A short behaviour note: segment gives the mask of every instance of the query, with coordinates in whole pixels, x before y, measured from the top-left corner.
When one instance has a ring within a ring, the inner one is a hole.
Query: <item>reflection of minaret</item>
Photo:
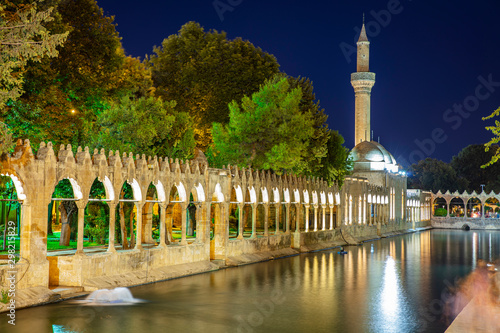
[[[370,102],[371,90],[375,82],[375,73],[369,72],[369,45],[370,43],[367,38],[364,22],[362,28],[357,44],[357,72],[351,74],[351,83],[354,89],[355,93],[355,146],[363,141],[370,141]]]

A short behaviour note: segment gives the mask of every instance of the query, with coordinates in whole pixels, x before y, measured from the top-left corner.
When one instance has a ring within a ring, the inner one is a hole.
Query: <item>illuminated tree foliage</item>
[[[333,131],[329,131],[329,138],[326,145],[327,155],[321,159],[320,167],[318,172],[313,175],[321,177],[331,185],[335,182],[342,186],[344,178],[349,174],[352,167],[352,160],[348,159],[349,151],[344,145],[344,139],[340,133],[332,130]]]
[[[285,171],[302,172],[309,142],[313,134],[313,120],[310,114],[301,112],[299,106],[302,94],[300,86],[292,90],[287,79],[277,75],[263,85],[258,92],[252,94],[251,98],[247,96],[243,97],[240,105],[235,100],[229,104],[229,124],[213,123],[213,129],[214,151],[219,161],[226,163],[236,164],[242,167],[250,166],[257,169],[272,170],[279,175]]]
[[[8,127],[4,123],[0,122],[0,156],[5,153],[8,153],[11,148],[13,145],[12,134]]]
[[[68,39],[60,50],[58,57],[50,60],[43,60],[38,63],[28,62],[25,76],[24,93],[17,102],[10,104],[5,120],[13,130],[15,137],[29,138],[35,143],[41,140],[52,140],[55,144],[64,143],[71,143],[76,146],[86,143],[92,132],[96,116],[110,106],[107,100],[113,98],[121,89],[128,89],[135,84],[126,84],[121,74],[127,73],[124,54],[112,17],[105,17],[95,0],[62,0],[55,1],[57,6],[54,13],[55,20],[46,27],[54,33],[69,31]],[[136,72],[146,71],[146,77],[149,73],[145,68],[141,69],[134,60],[129,60],[129,69]]]
[[[490,141],[485,144],[485,151],[488,152],[492,146],[497,145],[500,141],[500,121],[497,119],[495,119],[495,125],[487,126],[486,129],[492,132],[494,136]],[[491,157],[490,161],[483,165],[482,164],[482,168],[489,166],[497,162],[500,158],[500,150],[496,149],[494,154]],[[491,115],[481,118],[484,120],[492,119],[500,115],[500,107],[494,111]]]
[[[150,64],[152,68],[152,76],[157,95],[162,97],[166,100],[177,100],[178,111],[188,112],[193,116],[197,146],[204,150],[211,142],[210,130],[212,122],[218,122],[224,124],[229,121],[229,111],[227,105],[234,100],[240,100],[245,95],[249,96],[259,90],[259,86],[278,72],[279,66],[275,57],[257,48],[251,43],[238,38],[231,40],[227,40],[226,33],[213,30],[206,32],[197,22],[187,22],[180,30],[178,34],[170,36],[162,42],[162,46],[154,49],[155,55],[150,56]]]
[[[20,96],[22,92],[23,76],[26,64],[29,60],[39,62],[44,57],[55,57],[58,53],[56,47],[64,42],[68,33],[52,34],[45,27],[46,23],[53,20],[52,13],[52,8],[42,11],[37,11],[37,1],[32,4],[28,5],[21,4],[17,6],[8,1],[0,3],[0,111],[4,108],[6,103],[9,99],[14,100]]]
[[[313,133],[309,141],[309,145],[304,156],[302,169],[304,174],[316,176],[322,173],[323,163],[327,154],[328,148],[327,144],[330,136],[330,131],[326,122],[328,117],[324,112],[324,109],[320,108],[319,103],[316,99],[313,89],[312,82],[306,78],[300,78],[288,77],[288,80],[292,89],[295,88],[300,87],[302,92],[302,96],[299,104],[299,108],[302,113],[311,115],[313,122]],[[344,149],[337,152],[343,156]],[[334,168],[340,167],[340,165],[335,164]],[[331,144],[338,141],[334,140]],[[335,137],[334,139],[339,139],[339,137]],[[343,137],[342,140],[341,145],[343,142]]]
[[[119,101],[115,103],[98,117],[97,124],[99,128],[99,134],[94,144],[99,147],[127,152],[142,153],[153,156],[153,155],[183,158],[191,158],[194,152],[195,144],[191,118],[186,112],[175,112],[176,102],[165,102],[160,99],[152,97],[130,98],[126,96]]]

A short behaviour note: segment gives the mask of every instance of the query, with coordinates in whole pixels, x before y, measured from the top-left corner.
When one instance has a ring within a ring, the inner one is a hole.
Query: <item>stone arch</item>
[[[267,221],[265,221],[266,217],[266,210],[268,205],[267,205],[269,201],[267,190],[266,188],[262,188],[258,191],[257,195],[257,199],[256,222],[256,235],[259,236],[263,236],[265,233],[265,225]]]
[[[24,190],[23,182],[22,181],[18,175],[14,173],[3,171],[5,172],[0,173],[0,177],[1,176],[9,177],[13,183],[15,190],[16,191],[18,200],[27,200],[27,198],[26,194]]]
[[[433,216],[438,217],[446,217],[448,209],[447,208],[447,201],[442,197],[436,197],[433,202]]]
[[[256,213],[256,209],[253,208],[256,204],[256,196],[253,187],[247,187],[244,194],[243,203],[243,218],[242,222],[243,236],[245,238],[249,238],[253,236],[253,226],[254,214]]]
[[[220,183],[217,183],[215,187],[215,190],[212,197],[212,201],[214,201],[218,203],[221,203],[225,201],[224,195],[222,191],[222,189]]]
[[[106,186],[96,177],[93,181],[90,187],[88,196],[85,207],[84,229],[84,236],[88,239],[89,243],[100,245],[107,245],[109,240],[109,228],[110,224],[109,217],[109,210],[110,208],[106,202],[107,200],[107,195]]]
[[[176,243],[182,242],[183,236],[186,232],[182,228],[182,220],[184,212],[181,204],[186,205],[186,194],[185,189],[182,183],[179,183],[179,185],[174,184],[170,189],[166,215],[167,233],[167,237],[169,240],[169,242]]]
[[[119,231],[115,236],[122,249],[129,249],[134,247],[136,243],[137,209],[137,202],[135,191],[137,191],[128,181],[124,181],[120,188],[118,196],[117,219],[119,228],[117,227]]]
[[[485,201],[484,206],[484,210],[485,218],[499,218],[500,216],[500,202],[498,198],[492,197],[490,197]]]
[[[241,188],[238,184],[238,186],[233,186],[231,189],[229,207],[229,238],[235,238],[240,236],[240,225],[241,221],[240,216],[240,211],[242,208],[241,202],[243,201],[242,194],[238,194],[238,188],[241,193]],[[240,199],[238,197],[241,195]]]
[[[274,225],[274,233],[276,234],[280,232],[280,230],[285,230],[286,222],[285,213],[286,215],[286,206],[281,197],[280,193],[280,189],[277,187],[272,187],[271,189],[270,208],[270,213],[269,211],[270,221],[274,222],[270,225]]]
[[[204,196],[203,188],[200,189],[200,183],[199,186],[193,186],[191,190],[188,195],[189,196],[189,200],[187,205],[185,215],[186,213],[186,238],[191,239],[197,239],[197,233],[199,222],[199,215],[201,207],[199,204],[201,202],[199,199],[200,195]],[[202,191],[200,194],[200,190]]]
[[[150,182],[146,191],[145,196],[144,204],[142,210],[142,217],[141,221],[142,225],[141,234],[141,244],[143,245],[147,244],[151,245],[155,245],[160,239],[160,230],[161,226],[160,221],[160,217],[161,211],[159,203],[163,201],[158,197],[160,197],[159,190],[160,186],[155,185],[153,181]]]
[[[78,215],[85,216],[79,212],[80,208],[84,211],[85,207],[77,207],[76,201],[82,199],[83,195],[80,187],[74,178],[68,177],[61,177],[53,187],[51,194],[50,201],[48,205],[48,220],[47,243],[55,243],[68,248],[77,249],[78,245],[77,242],[80,237],[82,240],[82,251],[83,247],[83,235],[78,235],[84,231],[84,221],[78,222]],[[80,229],[78,223],[83,223]]]
[[[15,244],[15,253],[17,257],[19,255],[22,244],[21,229],[21,212],[22,200],[19,196],[18,189],[23,191],[22,184],[16,176],[7,174],[0,174],[0,180],[3,188],[5,184],[5,191],[2,191],[0,198],[2,200],[0,204],[0,217],[1,215],[0,226],[4,227],[9,233],[9,238],[13,229],[15,236],[15,242],[19,241],[19,245]],[[22,193],[22,197],[26,197],[24,193]]]
[[[481,218],[482,216],[482,203],[480,199],[476,197],[472,197],[467,200],[466,209],[468,219],[469,218]]]
[[[465,205],[463,199],[459,197],[454,197],[456,198],[452,198],[449,205],[449,209],[448,213],[450,217],[464,217],[465,215]]]

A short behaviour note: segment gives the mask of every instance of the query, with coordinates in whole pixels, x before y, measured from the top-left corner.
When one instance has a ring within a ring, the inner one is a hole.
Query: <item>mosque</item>
[[[393,155],[378,142],[370,140],[371,130],[371,90],[375,83],[375,73],[369,71],[369,51],[370,43],[367,37],[364,22],[359,37],[357,44],[357,71],[351,74],[351,83],[354,89],[355,95],[355,145],[349,156],[353,162],[353,176],[365,178],[372,184],[389,189],[390,220],[401,221],[405,219],[404,208],[407,198],[407,179],[405,174],[401,169]]]

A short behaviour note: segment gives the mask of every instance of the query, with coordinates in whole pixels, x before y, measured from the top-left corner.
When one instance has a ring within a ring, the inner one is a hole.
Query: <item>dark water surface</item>
[[[449,287],[456,286],[457,280],[472,272],[479,258],[490,261],[500,258],[500,231],[455,231],[433,230],[370,242],[356,247],[345,247],[349,254],[341,256],[335,249],[197,275],[138,287],[130,288],[134,297],[149,302],[127,306],[82,306],[65,302],[16,311],[16,327],[7,324],[6,314],[0,314],[0,332],[108,332],[309,332],[444,332],[449,324],[443,317],[444,303],[450,299]]]

